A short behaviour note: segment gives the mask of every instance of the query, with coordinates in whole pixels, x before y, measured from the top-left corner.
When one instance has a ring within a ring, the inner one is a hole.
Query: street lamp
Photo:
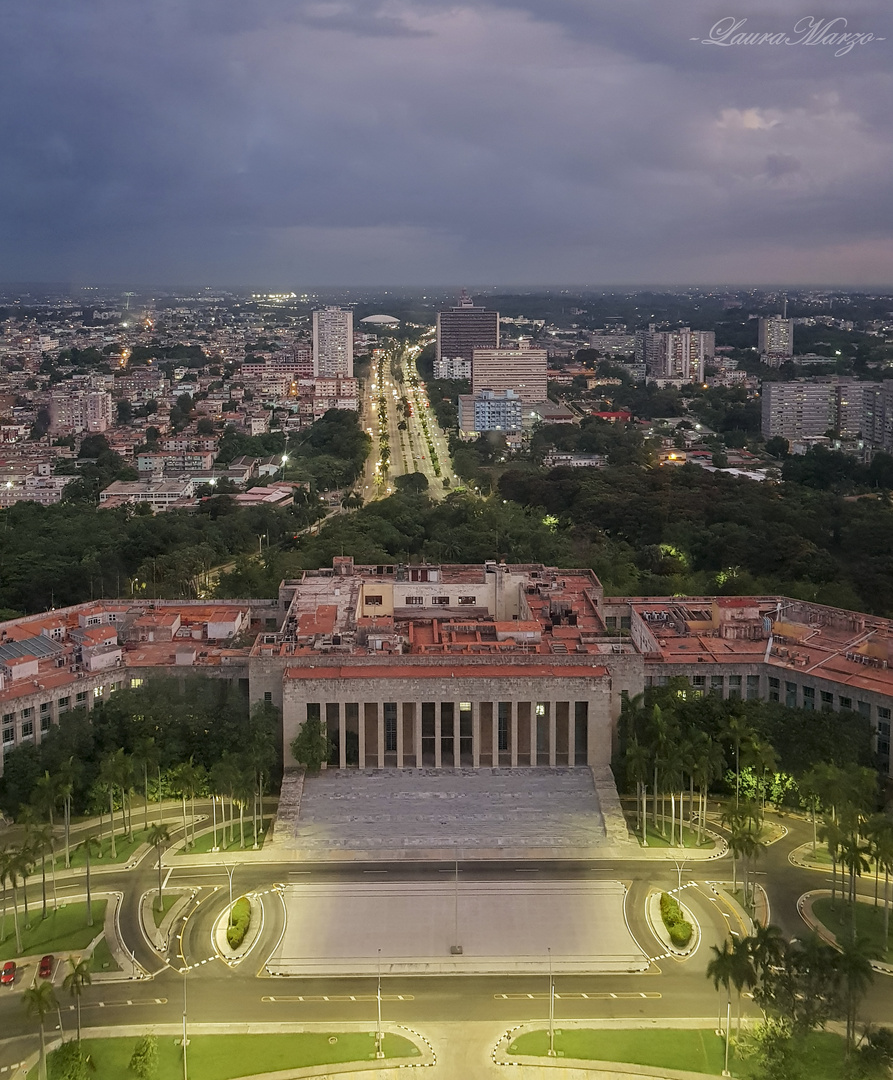
[[[235,863],[231,867],[224,863],[221,863],[228,875],[229,881],[229,889],[230,903],[228,925],[232,926],[233,898],[233,878],[235,867]]]
[[[674,860],[674,864],[677,871],[678,880],[677,887],[677,892],[681,887],[681,877],[683,872],[690,872],[691,868],[687,867],[684,861]]]
[[[376,1059],[381,1059],[385,1057],[382,1047],[383,1037],[382,1033],[381,996],[381,950],[379,947],[378,952],[378,969],[377,992],[377,1027],[375,1045],[375,1055]]]
[[[549,1048],[546,1056],[555,1057],[556,1053],[554,1046],[554,984],[552,964],[551,948],[548,948],[549,966]]]
[[[184,989],[183,1004],[183,1034],[182,1038],[183,1058],[183,1080],[188,1080],[187,1051],[188,1042],[187,1033],[187,984],[188,966],[182,969],[184,980],[183,985]]]
[[[216,804],[217,798],[216,794],[212,794],[212,804],[213,826],[213,841],[212,852],[219,852],[219,846],[217,843]]]

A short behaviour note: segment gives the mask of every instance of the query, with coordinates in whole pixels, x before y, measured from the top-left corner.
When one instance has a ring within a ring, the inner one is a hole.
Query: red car
[[[0,974],[0,985],[11,985],[14,983],[16,972],[16,963],[13,961],[7,961],[3,966],[2,971]]]
[[[44,979],[48,979],[52,977],[54,962],[54,955],[44,955],[39,963],[39,978]]]

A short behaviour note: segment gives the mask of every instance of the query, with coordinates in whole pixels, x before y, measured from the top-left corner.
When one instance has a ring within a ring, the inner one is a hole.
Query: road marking
[[[335,1003],[356,1002],[370,1002],[379,1000],[376,994],[368,994],[366,995],[308,995],[286,996],[262,996],[261,1001],[265,1003],[288,1003],[293,1002],[310,1003],[331,1002]],[[415,1001],[414,995],[391,995],[382,994],[380,1000],[389,1002],[400,1001]]]
[[[555,992],[554,996],[556,1000],[623,1000],[660,999],[663,995],[659,992],[627,992],[559,993]],[[503,993],[494,995],[494,999],[501,1000],[549,1000],[549,993]]]
[[[515,868],[515,873],[536,873],[540,872],[538,868]]]
[[[364,874],[386,874],[389,872],[386,870],[363,870]]]
[[[310,876],[312,872],[308,871],[289,871],[288,874],[290,876],[296,876],[303,875]]]

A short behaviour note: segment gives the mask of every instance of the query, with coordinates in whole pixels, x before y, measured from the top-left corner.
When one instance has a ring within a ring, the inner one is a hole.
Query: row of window
[[[16,723],[18,719],[20,740],[27,740],[34,737],[34,722],[36,710],[34,706],[25,706],[18,714],[11,712],[2,714],[2,744],[5,749],[16,742]],[[41,702],[37,709],[41,733],[48,731],[52,721],[52,712],[54,703],[59,714],[72,708],[72,699],[74,708],[86,706],[91,695],[89,689],[76,692],[73,698],[69,695],[58,698],[55,702]],[[123,683],[119,681],[107,686],[97,686],[92,689],[92,698],[101,699],[107,690],[111,693],[121,688]],[[142,681],[133,679],[132,685]]]
[[[405,606],[425,606],[426,598],[422,596],[407,596],[404,600]],[[476,596],[458,596],[457,601],[457,606],[475,606],[478,602]],[[367,595],[364,600],[365,606],[381,606],[383,602],[383,595]],[[431,605],[450,606],[450,597],[445,595],[430,597]]]

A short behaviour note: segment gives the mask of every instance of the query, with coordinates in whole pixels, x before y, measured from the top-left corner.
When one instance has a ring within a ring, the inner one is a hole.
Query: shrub
[[[156,1075],[158,1067],[158,1045],[156,1036],[152,1034],[146,1034],[137,1041],[129,1065],[130,1070],[141,1080],[149,1080]]]
[[[251,914],[249,901],[243,897],[234,903],[231,918],[231,923],[227,930],[227,941],[230,947],[234,949],[240,946],[249,927]]]
[[[660,900],[660,909],[663,922],[669,934],[672,944],[679,948],[685,947],[691,939],[693,932],[692,924],[684,918],[682,910],[675,898],[666,893],[662,893]]]

